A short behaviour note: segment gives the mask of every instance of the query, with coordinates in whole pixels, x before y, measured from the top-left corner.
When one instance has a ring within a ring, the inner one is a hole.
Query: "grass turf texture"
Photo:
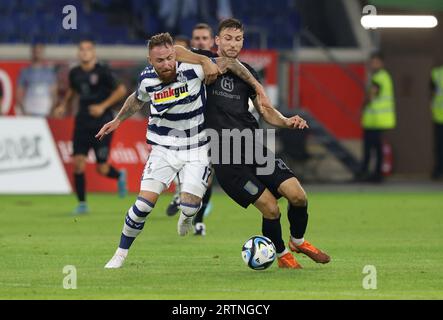
[[[68,214],[76,206],[75,196],[0,196],[0,299],[443,299],[443,280],[441,276],[443,237],[442,193],[310,193],[310,219],[306,238],[332,255],[332,263],[320,266],[302,255],[296,255],[304,270],[281,270],[275,263],[266,271],[252,271],[241,260],[241,246],[250,236],[261,233],[261,217],[254,207],[244,210],[222,194],[212,196],[213,212],[206,219],[208,233],[206,237],[188,236],[180,239],[176,231],[177,216],[168,218],[164,212],[170,197],[162,196],[151,214],[141,235],[135,242],[123,268],[118,270],[105,270],[103,266],[113,254],[118,243],[125,213],[136,196],[120,199],[113,195],[91,194],[88,197],[91,214],[74,218]],[[364,265],[375,265],[377,272],[377,290],[365,290],[362,286]],[[77,290],[67,290],[62,288],[64,265],[74,265],[77,270]],[[283,231],[285,242],[289,235],[285,201],[281,201]]]

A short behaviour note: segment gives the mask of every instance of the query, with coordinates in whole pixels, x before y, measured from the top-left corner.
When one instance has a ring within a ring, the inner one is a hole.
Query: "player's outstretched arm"
[[[123,106],[120,111],[115,118],[111,121],[105,124],[97,134],[95,137],[101,140],[108,134],[116,130],[122,122],[134,114],[142,108],[145,102],[141,101],[137,99],[136,92],[134,92],[127,98]]]
[[[221,72],[223,73],[229,70],[250,85],[255,91],[258,96],[260,103],[271,104],[269,99],[267,96],[263,87],[257,79],[253,75],[238,59],[226,57],[217,57],[216,62],[219,67]]]
[[[205,84],[209,84],[215,81],[216,79],[221,73],[218,66],[211,61],[211,59],[203,55],[198,54],[191,51],[179,45],[173,45],[176,53],[176,60],[180,62],[195,64],[198,64],[202,66],[205,77]]]
[[[281,128],[296,129],[300,129],[302,130],[309,127],[306,121],[298,115],[288,118],[284,116],[276,109],[270,104],[261,102],[258,96],[252,101],[255,107],[266,122],[273,126]]]

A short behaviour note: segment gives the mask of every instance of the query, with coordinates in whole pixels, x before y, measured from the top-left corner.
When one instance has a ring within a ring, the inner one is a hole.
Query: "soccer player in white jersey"
[[[116,118],[103,126],[95,137],[101,139],[118,128],[120,123],[139,110],[147,102],[151,102],[147,139],[148,144],[152,144],[152,150],[145,167],[142,178],[139,196],[134,204],[127,212],[118,249],[104,268],[120,268],[126,258],[130,247],[137,236],[141,233],[148,215],[152,211],[159,196],[170,184],[177,174],[181,183],[180,215],[177,228],[180,236],[186,235],[192,227],[192,218],[199,209],[210,176],[207,138],[204,128],[204,119],[203,110],[205,106],[206,94],[203,80],[206,72],[206,81],[227,69],[231,70],[253,86],[259,95],[266,99],[263,88],[247,69],[234,59],[224,58],[214,60],[204,57],[195,62],[203,65],[176,62],[176,54],[171,36],[166,32],[152,37],[148,43],[150,65],[141,73],[138,90],[128,97]]]

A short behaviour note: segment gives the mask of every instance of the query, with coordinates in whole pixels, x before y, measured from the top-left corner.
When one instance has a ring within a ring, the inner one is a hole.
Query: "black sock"
[[[290,205],[289,203],[288,208],[288,218],[290,225],[290,232],[293,237],[297,239],[303,238],[307,227],[308,219],[307,205],[302,207]]]
[[[110,178],[117,179],[119,178],[120,174],[120,172],[113,167],[111,165],[109,171],[106,176]]]
[[[204,213],[206,209],[210,199],[212,192],[212,186],[209,186],[205,194],[202,199],[202,205],[201,209],[197,212],[193,221],[194,224],[203,222]]]
[[[271,240],[274,244],[276,248],[277,253],[281,253],[285,250],[285,246],[284,242],[282,238],[282,231],[280,222],[280,218],[274,220],[268,219],[267,219],[263,217],[262,227],[262,231],[263,235]]]
[[[81,202],[85,202],[86,197],[85,194],[85,177],[84,173],[80,173],[82,174],[74,174],[75,187],[78,200]]]

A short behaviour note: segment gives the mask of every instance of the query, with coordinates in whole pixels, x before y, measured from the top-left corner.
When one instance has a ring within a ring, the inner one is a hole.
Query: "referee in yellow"
[[[394,88],[392,78],[384,66],[384,60],[381,53],[375,53],[371,55],[369,66],[371,73],[370,82],[365,105],[362,114],[362,125],[364,132],[363,160],[359,178],[362,180],[378,183],[383,181],[382,169],[383,157],[383,134],[385,130],[394,129],[396,124]],[[376,155],[375,170],[370,171],[369,166],[372,154]]]
[[[431,73],[433,93],[432,108],[432,115],[434,124],[435,136],[435,149],[434,153],[435,157],[434,170],[432,176],[433,179],[439,179],[443,178],[443,65],[434,68]]]

